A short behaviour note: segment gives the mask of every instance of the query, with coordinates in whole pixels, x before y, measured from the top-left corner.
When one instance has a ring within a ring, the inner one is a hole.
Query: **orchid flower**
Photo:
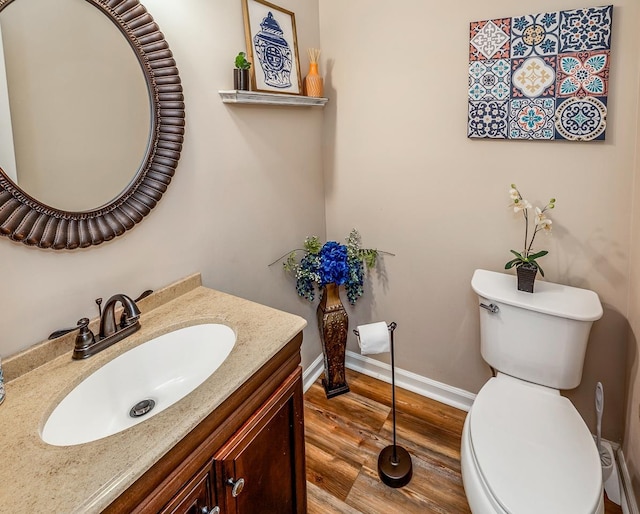
[[[514,199],[514,203],[512,205],[514,212],[515,213],[528,209],[530,209],[532,206],[527,200],[523,199]]]
[[[536,231],[539,230],[551,231],[552,225],[552,220],[548,219],[542,210],[538,207],[535,208],[536,216],[535,223],[537,227]]]
[[[505,269],[509,269],[513,267],[518,267],[524,264],[530,264],[535,266],[541,273],[544,277],[544,272],[535,260],[549,253],[545,249],[532,254],[533,243],[538,232],[542,230],[550,232],[552,228],[552,222],[545,213],[550,209],[555,207],[555,198],[551,198],[548,204],[543,208],[535,207],[534,231],[529,241],[529,222],[528,209],[532,208],[531,203],[524,199],[515,184],[511,184],[509,191],[509,195],[513,203],[509,206],[513,208],[514,213],[522,212],[525,223],[525,232],[523,252],[510,251],[517,257],[506,263]]]

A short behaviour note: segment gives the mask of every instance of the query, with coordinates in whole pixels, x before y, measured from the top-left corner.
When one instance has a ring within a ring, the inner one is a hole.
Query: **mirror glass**
[[[185,128],[184,95],[175,59],[163,34],[151,15],[138,0],[0,0],[0,25],[4,47],[0,77],[0,150],[4,156],[0,166],[8,171],[0,173],[0,236],[31,246],[45,249],[70,250],[98,245],[123,235],[143,220],[160,201],[174,176],[181,155]],[[36,69],[28,68],[26,62],[35,58]],[[14,74],[22,81],[13,86]],[[42,99],[37,91],[47,94]]]
[[[147,155],[152,127],[150,94],[138,56],[120,30],[102,11],[86,0],[14,0],[0,11],[0,26],[4,65],[0,64],[0,167],[22,190],[41,203],[62,211],[79,212],[95,210],[117,198],[129,185],[139,171]]]

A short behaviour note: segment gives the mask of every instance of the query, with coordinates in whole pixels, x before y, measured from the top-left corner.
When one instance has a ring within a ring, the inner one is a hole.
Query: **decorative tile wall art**
[[[612,5],[472,22],[470,26],[468,110],[468,138],[589,141],[605,139],[611,37]]]
[[[245,34],[248,59],[252,64],[250,71],[253,90],[257,91],[294,94],[301,94],[301,83],[295,19],[294,13],[264,0],[243,0],[243,10],[245,29]]]

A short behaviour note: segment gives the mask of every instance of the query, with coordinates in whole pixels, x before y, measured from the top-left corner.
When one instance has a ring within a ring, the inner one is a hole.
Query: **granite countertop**
[[[277,353],[307,324],[303,318],[201,286],[199,275],[195,275],[162,290],[141,301],[141,330],[87,360],[72,361],[73,334],[65,337],[71,346],[61,355],[49,360],[41,355],[52,349],[49,342],[6,362],[6,373],[11,379],[6,385],[6,398],[0,409],[0,513],[30,512],[83,513],[99,512],[105,508]],[[42,441],[39,434],[49,414],[66,394],[91,373],[120,354],[154,337],[187,326],[211,322],[227,324],[235,331],[238,339],[228,358],[205,382],[184,398],[148,420],[117,434],[86,444],[64,447],[50,446]],[[46,361],[29,371],[29,358]]]

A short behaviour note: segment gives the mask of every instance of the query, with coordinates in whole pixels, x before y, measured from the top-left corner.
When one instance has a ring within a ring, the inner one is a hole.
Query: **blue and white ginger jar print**
[[[264,74],[264,80],[267,85],[277,88],[284,89],[291,87],[291,82],[290,77],[293,63],[292,60],[292,52],[290,47],[283,35],[283,31],[271,12],[260,23],[262,30],[254,36],[253,41],[258,59]]]

